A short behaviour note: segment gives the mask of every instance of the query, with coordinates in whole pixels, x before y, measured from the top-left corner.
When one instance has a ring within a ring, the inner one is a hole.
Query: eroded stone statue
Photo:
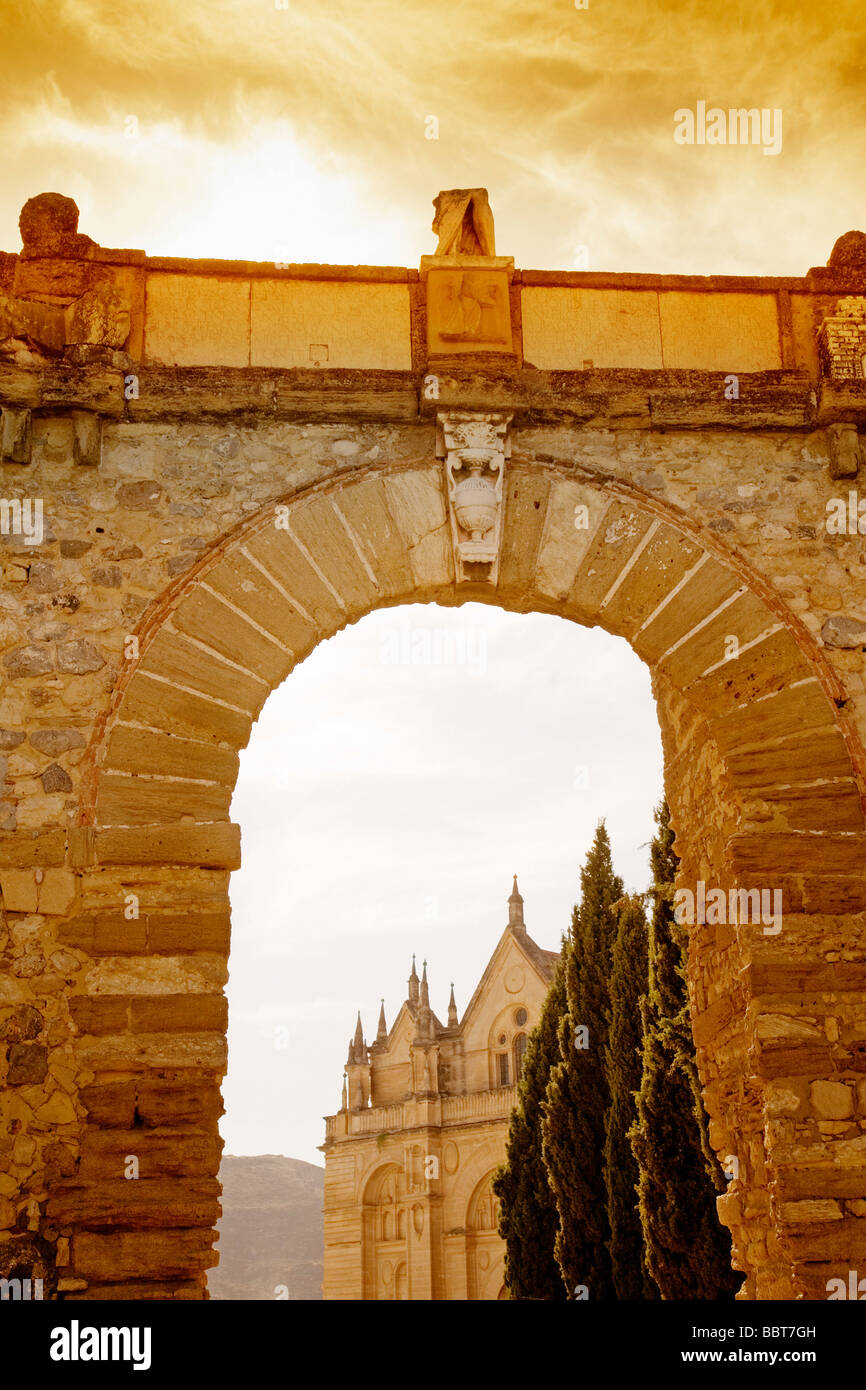
[[[127,294],[114,278],[111,269],[98,261],[100,249],[94,240],[78,231],[79,210],[73,199],[49,191],[27,200],[18,219],[22,243],[14,280],[0,290],[0,352],[13,355],[43,350],[62,351],[67,346],[122,348],[129,336],[131,325],[131,305]]]
[[[23,246],[22,255],[36,257],[80,257],[97,244],[90,237],[78,232],[79,209],[73,199],[54,192],[46,192],[31,198],[23,206],[19,219],[19,227]]]
[[[439,235],[436,256],[454,256],[461,255],[495,257],[495,249],[493,216],[486,188],[444,190],[433,200],[436,211],[431,229]]]

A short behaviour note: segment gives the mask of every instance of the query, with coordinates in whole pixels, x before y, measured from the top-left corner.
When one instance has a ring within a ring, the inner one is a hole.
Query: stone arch
[[[410,602],[489,602],[515,611],[551,613],[622,636],[651,667],[665,753],[666,777],[684,883],[780,888],[793,952],[755,926],[694,926],[690,978],[694,1028],[715,1148],[735,1157],[738,1175],[721,1207],[753,1297],[790,1296],[820,1276],[828,1243],[808,1227],[797,1201],[825,1200],[832,1163],[818,1156],[808,1181],[787,1173],[768,1121],[784,1099],[846,1066],[813,1016],[800,1020],[805,951],[815,955],[810,987],[836,988],[839,972],[820,975],[822,933],[845,950],[845,916],[865,908],[863,791],[866,757],[844,707],[846,693],[813,637],[770,584],[715,533],[651,494],[571,465],[515,455],[508,464],[500,569],[496,585],[457,584],[442,469],[428,457],[350,468],[288,496],[232,529],[146,611],[135,634],[139,649],[119,673],[109,709],[93,736],[84,787],[81,903],[62,934],[97,962],[73,1005],[82,1062],[95,1079],[81,1096],[88,1113],[76,1186],[55,1188],[51,1209],[75,1226],[73,1271],[105,1294],[143,1292],[143,1280],[162,1280],[195,1296],[212,1255],[220,1079],[225,1065],[225,999],[229,872],[239,864],[239,834],[228,818],[239,753],[269,692],[322,640],[376,608]],[[158,1134],[181,1121],[192,1133],[184,1190],[137,1184],[137,1204],[99,1179],[101,1155],[125,1141],[117,1115]],[[123,913],[130,892],[140,909],[132,920]]]
[[[400,1198],[405,1196],[403,1189],[404,1171],[397,1163],[388,1162],[377,1166],[364,1182],[361,1209],[362,1262],[364,1298],[370,1300],[391,1300],[396,1297],[394,1277],[395,1268],[405,1256],[405,1235],[399,1236],[398,1218]]]
[[[499,1012],[489,1027],[487,1048],[488,1058],[489,1082],[491,1089],[514,1084],[516,1080],[514,1049],[515,1038],[522,1030],[514,1023],[515,1004],[519,1004],[519,998],[508,1002]],[[504,1056],[506,1060],[507,1079],[503,1079],[501,1060]],[[505,1038],[500,1044],[499,1038]]]
[[[498,1201],[492,1192],[491,1183],[496,1170],[488,1166],[488,1170],[475,1185],[466,1208],[465,1224],[466,1228],[467,1292],[469,1300],[495,1301],[502,1285],[504,1266],[504,1245],[498,1233]]]
[[[761,766],[750,779],[737,754],[754,742],[749,716],[760,702],[775,731],[763,743],[792,735],[785,747],[786,771],[798,782],[797,734],[833,732],[830,768],[851,786],[834,786],[838,828],[862,830],[866,756],[838,703],[845,699],[837,676],[813,638],[768,583],[710,532],[668,506],[621,484],[578,481],[537,464],[511,460],[502,572],[496,587],[456,586],[440,473],[427,462],[344,473],[263,510],[253,522],[234,528],[146,612],[137,634],[140,656],[121,670],[108,715],[94,737],[84,816],[96,827],[215,822],[226,819],[237,759],[268,693],[321,641],[376,608],[410,602],[487,601],[515,611],[548,611],[624,637],[651,667],[658,686],[685,696],[717,745],[745,825],[756,790],[772,788],[772,768]],[[778,829],[826,830],[827,799],[817,796],[774,816]],[[571,521],[579,505],[587,505],[592,521],[583,533]],[[725,658],[725,637],[735,636],[742,652],[735,662]]]

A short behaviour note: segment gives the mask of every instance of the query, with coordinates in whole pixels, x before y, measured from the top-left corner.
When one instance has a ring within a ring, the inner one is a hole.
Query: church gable
[[[467,1008],[461,1027],[464,1048],[466,1091],[479,1091],[513,1085],[519,1076],[529,1031],[536,1021],[549,988],[555,966],[556,954],[543,950],[527,935],[523,918],[523,902],[515,879],[514,888],[509,901],[509,924],[498,943]]]
[[[507,928],[495,950],[467,1007],[461,1026],[465,1047],[472,1048],[485,1045],[490,1022],[491,1010],[497,1012],[505,1005],[512,994],[519,993],[528,972],[529,962],[510,932]]]

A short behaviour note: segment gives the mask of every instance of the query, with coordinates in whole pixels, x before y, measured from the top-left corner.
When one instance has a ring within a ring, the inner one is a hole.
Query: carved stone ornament
[[[502,534],[505,461],[510,454],[509,428],[512,414],[488,412],[444,412],[438,414],[439,435],[436,454],[444,459],[457,582],[497,583]]]
[[[434,201],[436,213],[432,227],[439,239],[435,255],[421,257],[421,276],[426,292],[428,353],[432,356],[458,356],[469,353],[511,353],[513,348],[510,290],[514,272],[514,258],[495,256],[493,216],[485,188],[442,190]]]

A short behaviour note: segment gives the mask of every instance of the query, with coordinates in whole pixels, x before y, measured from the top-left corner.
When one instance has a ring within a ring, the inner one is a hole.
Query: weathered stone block
[[[860,465],[860,449],[856,424],[834,423],[829,426],[827,431],[830,456],[830,477],[836,479],[856,476]]]
[[[8,1063],[7,1084],[11,1086],[18,1085],[39,1085],[45,1078],[48,1069],[47,1050],[43,1045],[33,1042],[13,1042],[9,1048]]]
[[[134,1229],[209,1227],[217,1222],[221,1213],[218,1199],[220,1188],[216,1179],[158,1178],[112,1179],[102,1175],[97,1183],[78,1186],[57,1186],[49,1198],[46,1209],[50,1220],[58,1226],[74,1225],[78,1231],[115,1228]],[[81,1272],[75,1249],[79,1236],[73,1239],[74,1266]]]
[[[10,680],[14,680],[45,675],[53,671],[54,667],[50,652],[42,646],[24,646],[6,652],[3,657],[3,664]]]
[[[165,1075],[159,1078],[143,1076],[135,1081],[93,1084],[82,1089],[81,1098],[92,1123],[111,1128],[130,1129],[135,1127],[158,1128],[208,1127],[210,1133],[216,1135],[215,1121],[224,1112],[218,1080],[213,1077],[196,1078],[185,1071],[178,1074]]]
[[[36,1120],[49,1127],[57,1125],[73,1124],[76,1120],[76,1112],[72,1100],[66,1095],[60,1091],[55,1091],[44,1103],[34,1111]]]
[[[842,1083],[824,1080],[819,1080],[812,1083],[810,1089],[810,1102],[818,1117],[830,1120],[843,1120],[853,1115],[854,1109],[852,1088]]]
[[[72,780],[67,772],[58,763],[53,763],[42,773],[40,778],[44,791],[47,793],[72,791],[73,787]]]
[[[43,1016],[36,1007],[30,1004],[21,1004],[14,1008],[0,1023],[0,1040],[15,1042],[30,1040],[39,1036],[44,1024]]]
[[[27,409],[5,406],[0,409],[0,463],[29,464],[31,460],[32,438],[31,411]]]
[[[147,935],[146,922],[143,918],[127,920],[120,905],[116,911],[102,914],[82,914],[58,925],[58,939],[68,945],[79,947],[92,955],[109,954],[125,951],[135,954],[147,950]]]
[[[73,429],[73,459],[75,464],[98,467],[101,461],[102,445],[102,422],[98,415],[86,411],[72,411]]]
[[[217,1262],[218,1256],[212,1248],[213,1233],[196,1230],[179,1229],[165,1232],[151,1230],[105,1234],[81,1230],[72,1240],[72,1266],[78,1275],[89,1280],[103,1281],[187,1278],[191,1271],[203,1271]]]
[[[68,869],[46,868],[42,873],[41,880],[38,885],[38,912],[47,915],[64,915],[70,910],[75,900],[77,877]]]
[[[74,674],[84,674],[102,669],[105,665],[105,659],[90,642],[82,639],[59,644],[57,650],[57,668],[59,672]]]
[[[182,635],[162,630],[149,645],[142,658],[141,669],[162,678],[170,684],[189,688],[211,699],[224,702],[242,715],[257,715],[268,693],[268,685],[255,674],[243,672],[231,666],[216,653],[212,656],[187,641]]]
[[[168,733],[184,737],[191,737],[214,743],[224,742],[237,750],[247,745],[252,727],[252,717],[242,711],[227,708],[189,690],[182,690],[141,670],[129,691],[124,707],[124,713],[131,721],[165,727]]]
[[[186,1178],[217,1177],[223,1143],[216,1134],[174,1129],[165,1134],[139,1124],[133,1137],[123,1129],[114,1128],[106,1130],[88,1128],[83,1140],[78,1174],[82,1182],[100,1181],[106,1178],[123,1178],[127,1156],[133,1151],[139,1161],[140,1178],[181,1177]],[[134,1123],[130,1115],[129,1128]]]
[[[69,728],[44,728],[35,730],[29,735],[29,742],[38,751],[53,758],[66,751],[84,747],[86,741],[84,737],[78,730]]]
[[[228,1018],[228,1003],[224,995],[204,994],[188,995],[159,995],[134,997],[131,1002],[131,1028],[133,1032],[158,1032],[217,1031],[226,1029]]]
[[[195,822],[227,821],[233,787],[191,781],[183,782],[159,778],[142,778],[101,771],[98,781],[98,798],[101,817],[105,825],[128,826],[150,826],[163,821],[177,824],[187,818]]]
[[[78,1032],[83,1035],[103,1036],[127,1031],[130,999],[126,996],[109,996],[75,995],[69,1001],[70,1013]]]
[[[2,890],[3,902],[8,911],[29,913],[37,910],[38,889],[34,869],[5,869],[0,872],[0,890]]]
[[[214,781],[233,788],[238,773],[238,756],[234,751],[216,746],[212,743],[200,742],[141,729],[120,725],[115,727],[109,740],[105,765],[110,769],[157,776],[162,775]]]
[[[134,864],[157,863],[188,864],[235,869],[240,867],[240,827],[228,822],[193,826],[185,824],[150,825],[128,828],[123,826],[96,830],[96,854],[100,864]]]

